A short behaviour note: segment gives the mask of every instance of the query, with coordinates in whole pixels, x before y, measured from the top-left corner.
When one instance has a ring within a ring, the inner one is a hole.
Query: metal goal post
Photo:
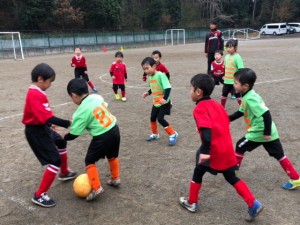
[[[176,43],[177,45],[180,44],[180,38],[184,39],[183,40],[183,44],[185,45],[185,29],[167,29],[165,32],[165,44],[166,46],[168,41],[169,37],[168,39],[168,33],[170,36],[171,44],[173,47],[174,43],[174,39],[176,39]]]
[[[0,32],[0,52],[1,50],[10,51],[12,48],[14,58],[15,60],[19,59],[17,57],[16,49],[18,48],[20,49],[21,59],[24,60],[24,55],[23,50],[21,37],[20,32]]]

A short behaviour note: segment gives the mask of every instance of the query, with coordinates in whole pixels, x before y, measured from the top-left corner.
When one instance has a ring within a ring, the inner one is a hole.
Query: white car
[[[289,25],[295,29],[295,32],[300,32],[300,23],[294,22],[289,23],[287,24]]]
[[[287,33],[286,24],[287,23],[269,23],[271,24],[267,24],[263,25],[261,29],[260,30],[260,34],[262,35],[266,35],[270,34],[275,36],[276,35],[286,34]]]

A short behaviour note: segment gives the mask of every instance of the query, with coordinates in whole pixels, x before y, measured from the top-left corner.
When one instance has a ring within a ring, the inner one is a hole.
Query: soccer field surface
[[[97,224],[111,225],[116,224],[136,225],[143,224],[248,224],[243,220],[247,213],[247,206],[221,175],[214,176],[205,174],[199,202],[199,212],[192,214],[183,209],[178,202],[179,197],[188,195],[189,182],[192,176],[195,163],[195,154],[201,143],[199,136],[196,132],[192,112],[194,105],[189,96],[189,83],[192,76],[198,73],[206,71],[206,59],[203,52],[204,44],[189,44],[183,45],[124,50],[124,58],[128,71],[128,80],[126,84],[127,102],[116,101],[114,97],[109,70],[111,64],[114,60],[114,51],[104,52],[83,52],[87,60],[89,76],[105,99],[110,110],[117,118],[121,134],[120,160],[122,185],[118,188],[111,188],[105,184],[109,177],[108,161],[102,160],[97,163],[100,176],[105,192],[101,197],[90,203],[76,197],[72,189],[73,181],[65,182],[55,180],[48,193],[57,202],[57,206],[47,209],[36,206],[31,201],[32,195],[37,188],[45,168],[41,167],[24,137],[24,126],[21,122],[26,92],[30,84],[30,72],[36,64],[44,62],[52,66],[56,72],[56,78],[51,87],[46,91],[55,116],[70,119],[77,106],[73,104],[66,90],[67,82],[74,77],[73,70],[70,66],[72,54],[53,55],[27,58],[23,61],[0,61],[0,70],[2,78],[0,93],[1,104],[0,109],[1,152],[0,161],[1,165],[0,176],[0,224],[34,225]],[[254,88],[262,97],[269,108],[278,129],[285,153],[300,172],[300,69],[299,65],[300,47],[300,38],[286,39],[239,41],[238,53],[242,56],[245,66],[254,70],[257,74],[258,78]],[[260,147],[246,156],[237,177],[246,181],[256,198],[264,204],[265,208],[254,224],[299,224],[300,189],[289,191],[282,190],[281,184],[289,179],[276,160],[269,157],[264,148]],[[170,71],[172,89],[171,93],[173,104],[171,116],[166,116],[166,120],[171,123],[180,136],[175,146],[168,146],[168,136],[159,125],[161,138],[157,141],[149,143],[145,141],[150,132],[149,121],[152,104],[150,96],[144,100],[141,95],[148,90],[147,85],[142,80],[143,71],[139,63],[155,49],[162,51],[162,61]],[[69,167],[80,174],[85,172],[84,159],[91,137],[87,134],[68,143]],[[242,118],[230,124],[234,143],[246,133]],[[226,109],[229,114],[239,109],[236,100],[228,99]],[[211,97],[220,102],[221,87],[217,85]],[[66,129],[60,129],[62,134],[67,133]]]

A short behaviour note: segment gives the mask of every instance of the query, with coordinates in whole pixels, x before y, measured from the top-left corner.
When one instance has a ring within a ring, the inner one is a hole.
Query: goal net
[[[0,59],[9,59],[20,60],[24,60],[24,57],[22,43],[20,32],[0,32]]]
[[[165,45],[167,45],[169,41],[173,47],[174,44],[185,44],[185,29],[167,29],[165,32]]]
[[[245,28],[241,29],[237,29],[227,30],[223,32],[224,39],[227,40],[228,40],[232,38],[248,40],[255,39],[259,39],[260,37],[260,32],[257,30],[256,30],[249,28]]]

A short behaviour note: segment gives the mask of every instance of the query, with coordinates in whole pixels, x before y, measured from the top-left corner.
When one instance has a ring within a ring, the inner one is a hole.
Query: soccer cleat
[[[121,182],[120,178],[115,178],[117,179],[111,179],[107,181],[107,185],[115,187],[118,187],[121,183]]]
[[[198,208],[198,204],[196,203],[189,204],[191,203],[189,203],[187,198],[185,197],[180,197],[179,200],[180,203],[182,207],[183,207],[189,211],[193,213],[196,212]]]
[[[119,94],[115,94],[115,96],[116,100],[120,100],[120,95]]]
[[[173,133],[173,135],[169,136],[169,145],[172,145],[170,146],[175,145],[176,142],[178,138],[178,134],[176,131],[174,135]]]
[[[290,190],[294,189],[298,187],[300,187],[300,178],[297,180],[293,180],[291,179],[287,182],[282,185],[282,188],[286,190]]]
[[[237,98],[235,97],[237,96],[233,95],[232,94],[231,99],[235,100]]]
[[[52,207],[56,205],[56,202],[49,197],[46,192],[42,193],[40,197],[36,197],[35,193],[32,199],[32,203],[33,201],[34,203],[43,207],[50,208],[48,207]]]
[[[151,134],[146,140],[150,142],[151,141],[159,139],[159,134]]]
[[[77,174],[76,172],[70,171],[66,174],[60,174],[59,173],[58,180],[65,181],[70,180],[76,178]]]
[[[98,90],[95,88],[92,89],[94,93],[98,93]]]
[[[248,208],[248,215],[245,220],[248,222],[250,222],[254,220],[259,214],[263,209],[263,205],[258,201],[256,200],[255,199],[254,204],[253,206]]]
[[[126,97],[122,97],[121,99],[123,102],[127,101]]]
[[[86,198],[87,201],[91,201],[94,200],[97,196],[101,195],[104,191],[104,190],[101,185],[98,190],[94,191],[96,190],[92,190]]]

